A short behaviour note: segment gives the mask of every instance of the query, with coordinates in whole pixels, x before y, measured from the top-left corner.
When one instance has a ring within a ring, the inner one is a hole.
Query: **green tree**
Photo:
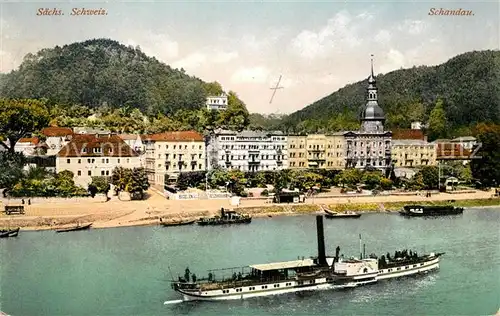
[[[226,110],[222,112],[220,125],[228,129],[233,130],[241,131],[246,128],[249,124],[249,114],[244,103],[238,98],[235,92],[230,91],[228,95],[228,106]]]
[[[95,187],[96,189],[96,193],[102,193],[106,194],[109,192],[110,186],[109,182],[107,177],[103,176],[93,176],[90,184],[89,183],[89,187],[91,185]]]
[[[390,181],[392,180],[386,178],[382,178],[380,181],[380,187],[384,190],[391,190],[393,185],[393,181]]]
[[[424,180],[423,175],[421,172],[417,172],[412,178],[409,183],[409,188],[415,190],[421,190],[425,188]]]
[[[428,129],[429,135],[431,139],[435,139],[446,136],[447,121],[446,114],[443,103],[442,99],[439,98],[436,103],[430,114],[429,119],[429,125]]]
[[[353,168],[348,168],[350,169],[341,170],[343,171],[336,176],[335,177],[335,182],[342,185],[342,187],[346,186],[352,188],[356,186],[357,184],[361,182],[363,176],[363,172],[359,169]]]
[[[436,189],[438,188],[439,176],[439,170],[437,166],[424,166],[417,172],[422,175],[422,179],[424,186],[425,189]]]
[[[22,153],[13,152],[5,151],[0,151],[0,188],[5,188],[9,189],[13,187],[23,176],[23,168],[26,162],[26,160]]]
[[[473,158],[470,164],[473,177],[481,182],[485,186],[498,186],[500,182],[500,125],[481,123],[475,129],[474,134],[479,145],[477,153]]]
[[[314,172],[308,171],[295,171],[295,170],[291,172],[290,183],[291,188],[296,188],[301,191],[305,191],[310,189],[314,187],[319,187],[320,189],[324,179],[324,177]]]
[[[147,191],[150,186],[149,182],[145,168],[141,167],[137,168],[133,168],[131,172],[130,173],[131,180],[131,184],[128,189],[128,192],[132,193],[134,195],[139,195],[141,200],[142,199],[144,198],[144,192]]]
[[[115,167],[112,172],[111,181],[111,185],[112,183],[116,192],[124,191],[129,192],[132,185],[132,170],[130,169],[119,166],[120,167]]]
[[[0,99],[0,137],[7,142],[0,141],[0,146],[4,147],[12,153],[14,152],[14,147],[18,140],[47,126],[49,122],[49,115],[47,107],[43,101],[27,99]]]
[[[361,180],[362,183],[366,185],[367,189],[373,189],[377,188],[380,184],[383,178],[380,172],[374,171],[365,171]]]

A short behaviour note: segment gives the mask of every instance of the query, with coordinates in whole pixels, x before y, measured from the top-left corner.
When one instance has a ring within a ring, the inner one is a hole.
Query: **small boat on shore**
[[[351,211],[345,211],[343,212],[333,213],[329,213],[325,214],[325,217],[328,218],[360,218],[362,214]]]
[[[20,228],[15,228],[17,229],[7,230],[0,230],[0,238],[17,237],[20,230]]]
[[[362,216],[360,215],[362,214],[351,211],[338,212],[332,211],[322,206],[321,206],[323,210],[326,214],[325,215],[326,218],[359,218]]]
[[[251,223],[252,217],[244,214],[240,214],[233,210],[226,210],[222,207],[220,211],[221,213],[219,217],[219,215],[212,217],[201,218],[196,222],[202,226],[214,225],[237,224],[244,224]]]
[[[182,226],[187,225],[195,224],[196,220],[185,220],[169,221],[165,222],[160,219],[160,225],[164,227]]]
[[[68,232],[75,231],[87,230],[91,228],[92,224],[91,222],[90,224],[79,226],[81,225],[78,225],[74,227],[65,228],[56,230],[56,233]]]
[[[463,213],[464,209],[463,207],[455,207],[451,205],[405,205],[399,213],[404,216],[412,217],[425,216],[439,216],[454,215],[458,215]]]

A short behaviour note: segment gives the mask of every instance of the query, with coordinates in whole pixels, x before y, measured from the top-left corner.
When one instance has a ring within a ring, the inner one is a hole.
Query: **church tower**
[[[374,75],[373,66],[373,56],[372,54],[371,63],[371,73],[368,79],[367,96],[367,101],[365,106],[361,115],[361,131],[371,133],[377,132],[379,133],[384,131],[385,115],[383,110],[378,104],[378,97],[377,93],[376,80]]]

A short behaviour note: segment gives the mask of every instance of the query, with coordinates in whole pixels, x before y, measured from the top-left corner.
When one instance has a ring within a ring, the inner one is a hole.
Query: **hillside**
[[[459,134],[468,132],[469,127],[479,122],[500,122],[500,51],[475,51],[459,55],[438,66],[423,66],[393,71],[387,74],[377,76],[377,85],[379,89],[379,103],[385,111],[387,116],[387,124],[388,128],[401,127],[409,127],[410,122],[414,120],[428,121],[430,113],[434,107],[439,96],[442,100],[446,116],[447,131],[451,134]],[[283,130],[298,132],[334,131],[356,127],[358,114],[365,102],[365,95],[367,83],[367,79],[349,85],[284,118],[280,125]]]
[[[92,108],[107,106],[115,108],[125,106],[139,109],[144,113],[151,115],[159,113],[170,114],[180,110],[198,109],[203,107],[207,91],[213,89],[213,85],[207,84],[197,78],[188,75],[182,70],[174,69],[152,57],[148,57],[138,48],[128,47],[110,39],[95,39],[48,49],[43,49],[35,54],[28,54],[18,69],[0,77],[0,97],[17,98],[47,98],[51,103],[66,104],[77,104]]]

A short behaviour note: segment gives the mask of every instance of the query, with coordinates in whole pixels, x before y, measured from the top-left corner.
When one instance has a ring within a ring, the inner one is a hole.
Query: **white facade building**
[[[279,170],[288,168],[287,140],[287,136],[278,131],[274,132],[244,131],[240,132],[224,130],[219,130],[209,137],[207,144],[207,170],[213,169],[218,166],[227,169],[234,169],[244,171],[252,171]]]
[[[228,105],[228,96],[224,93],[220,94],[222,95],[216,96],[208,96],[206,100],[206,106],[208,110],[226,110]]]
[[[119,134],[118,136],[135,151],[140,154],[145,152],[145,146],[142,140],[142,139],[141,135],[137,134]]]
[[[46,155],[49,156],[54,156],[67,144],[72,140],[73,131],[71,128],[59,127],[49,127],[42,129],[41,134],[46,137],[45,142],[47,146],[47,150]]]

